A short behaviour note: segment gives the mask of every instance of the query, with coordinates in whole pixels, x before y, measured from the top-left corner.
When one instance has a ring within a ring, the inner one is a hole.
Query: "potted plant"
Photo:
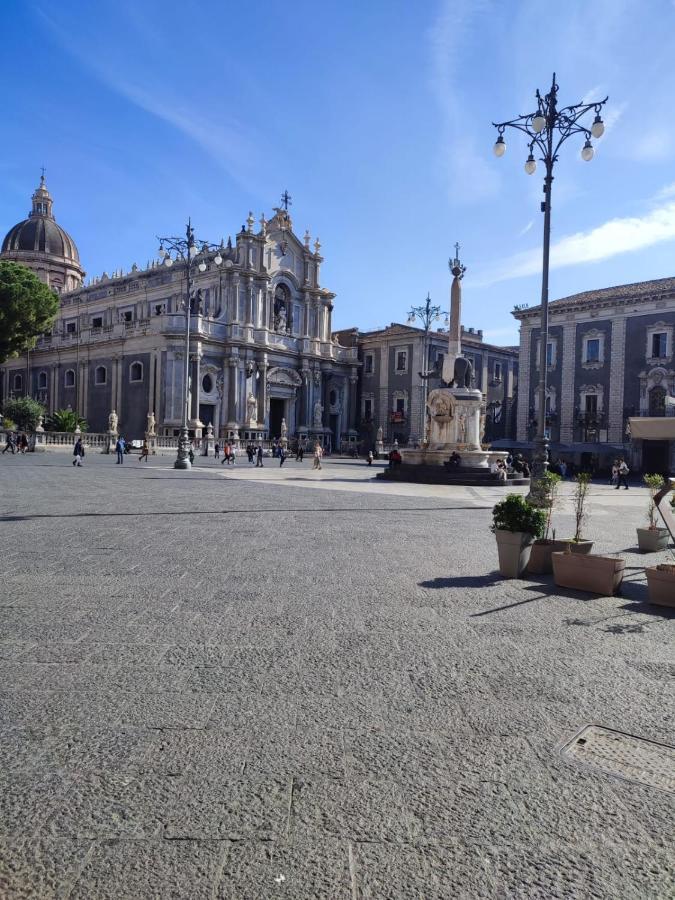
[[[644,552],[654,552],[668,549],[669,533],[667,528],[657,526],[657,509],[655,503],[655,497],[664,485],[663,476],[655,474],[647,474],[642,478],[649,491],[649,499],[647,511],[648,527],[644,528],[637,527],[637,532],[639,549]]]
[[[498,549],[500,575],[509,578],[517,578],[526,569],[529,558],[531,545],[534,539],[543,536],[546,518],[546,511],[533,506],[520,494],[509,494],[493,508],[493,522],[492,529],[496,537]]]
[[[551,555],[554,549],[563,549],[562,542],[555,542],[555,531],[552,532],[552,540],[549,536],[551,529],[552,513],[558,497],[558,490],[561,480],[561,476],[551,471],[547,471],[539,480],[538,493],[543,497],[547,497],[547,505],[545,509],[545,524],[543,537],[535,539],[532,545],[527,571],[536,574],[543,574],[552,572],[552,564]]]
[[[671,561],[667,563],[663,563],[653,567],[647,567],[645,571],[647,579],[649,598],[650,603],[654,605],[661,605],[675,608],[675,558],[671,555]]]
[[[583,540],[581,536],[583,526],[587,519],[586,503],[590,482],[590,475],[581,472],[575,479],[576,485],[573,498],[575,521],[575,535],[571,541],[565,541],[565,550],[552,552],[552,563],[555,583],[559,586],[582,590],[609,596],[617,592],[622,584],[625,566],[625,559],[589,553],[593,542]]]

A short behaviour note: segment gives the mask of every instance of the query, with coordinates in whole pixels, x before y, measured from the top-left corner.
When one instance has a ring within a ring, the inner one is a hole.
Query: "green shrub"
[[[513,532],[523,532],[531,534],[536,538],[542,538],[545,532],[547,515],[546,511],[530,504],[521,494],[510,494],[493,508],[493,520],[492,531],[503,530]]]
[[[656,506],[654,500],[655,496],[664,486],[664,480],[662,476],[657,474],[644,474],[643,480],[649,491],[649,500],[647,512],[647,516],[649,525],[652,529],[656,527]]]
[[[81,417],[71,409],[61,409],[55,411],[47,420],[46,427],[48,431],[72,433],[79,427],[82,432],[86,431],[88,427],[86,420]]]
[[[38,424],[40,417],[44,415],[44,408],[40,403],[29,397],[22,397],[6,401],[3,410],[3,417],[8,418],[15,422],[19,431],[34,431]]]
[[[591,480],[591,475],[586,472],[581,472],[575,476],[575,490],[573,496],[573,501],[575,520],[575,533],[573,541],[577,543],[582,540],[581,535],[582,528],[587,519],[587,515],[585,507],[586,501]]]

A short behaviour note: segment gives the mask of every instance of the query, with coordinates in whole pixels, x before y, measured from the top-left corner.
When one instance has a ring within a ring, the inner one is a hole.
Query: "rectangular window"
[[[395,402],[395,411],[401,414],[405,413],[405,398],[397,398]]]
[[[364,358],[364,374],[373,374],[374,368],[374,359],[373,354],[366,354]]]
[[[407,367],[407,351],[398,351],[396,355],[396,372],[402,372],[406,371]]]
[[[553,344],[549,342],[546,349],[546,360],[549,367],[553,365]]]
[[[595,416],[597,413],[597,395],[593,394],[587,394],[585,397],[585,413],[588,415]]]
[[[70,322],[66,323],[66,333],[71,334],[75,334],[76,332],[76,323],[74,322]]]
[[[494,381],[500,382],[502,378],[502,368],[501,363],[495,361],[494,366]]]
[[[127,323],[131,323],[132,321],[132,317],[133,315],[131,311],[124,311],[123,314],[123,321]]]
[[[368,420],[372,419],[372,399],[364,399],[364,420]]]
[[[661,332],[652,334],[652,358],[665,358],[667,355],[667,334],[664,332]]]
[[[95,329],[99,329],[103,327],[103,318],[101,317],[93,317],[92,322],[92,328]]]
[[[600,349],[600,341],[598,337],[593,339],[588,339],[586,343],[586,362],[595,362],[599,361]]]

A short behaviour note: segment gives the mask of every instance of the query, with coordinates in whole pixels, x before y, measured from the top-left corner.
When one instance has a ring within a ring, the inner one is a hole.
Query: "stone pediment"
[[[291,368],[277,367],[271,367],[267,374],[267,383],[272,384],[286,385],[293,387],[300,387],[302,383],[302,379],[298,372]]]

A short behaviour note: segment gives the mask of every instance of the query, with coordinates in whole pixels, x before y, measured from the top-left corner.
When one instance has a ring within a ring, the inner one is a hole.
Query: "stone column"
[[[253,295],[252,280],[250,276],[246,278],[245,289],[245,315],[246,325],[251,326],[253,325]]]
[[[78,378],[78,386],[80,386],[80,404],[82,417],[86,420],[88,415],[88,379],[89,367],[87,361],[80,361],[80,372]]]
[[[159,424],[163,424],[164,416],[161,409],[162,387],[163,372],[162,363],[162,350],[156,350],[156,368],[153,403],[153,409],[156,419]]]
[[[227,361],[229,367],[228,384],[228,404],[227,425],[230,430],[236,429],[238,417],[237,412],[237,386],[238,360],[238,356],[230,356]]]
[[[563,343],[561,365],[561,391],[558,412],[560,427],[560,443],[571,443],[574,439],[574,419],[576,339],[576,322],[564,323],[562,337]]]
[[[49,403],[49,412],[54,413],[57,407],[58,381],[58,364],[51,367],[50,376]],[[8,378],[6,371],[4,380],[5,384],[5,392],[7,389]]]
[[[156,414],[154,399],[155,392],[156,362],[157,351],[153,350],[150,354],[148,385],[148,390],[147,405],[148,413],[153,412]]]
[[[199,417],[200,372],[200,354],[197,352],[191,356],[190,365],[191,382],[190,385],[190,411],[191,421],[190,423],[195,430],[195,436],[201,437],[201,423]]]
[[[348,415],[346,424],[349,431],[355,430],[357,417],[357,391],[358,377],[355,369],[351,369],[352,374],[349,377],[349,394]]]
[[[528,441],[528,427],[530,400],[530,391],[531,375],[530,368],[531,328],[522,323],[520,329],[519,374],[517,420],[517,441]]]
[[[608,440],[613,443],[623,443],[625,439],[623,415],[624,409],[624,381],[626,326],[626,317],[613,319],[611,334],[609,392],[609,398],[607,408]]]

